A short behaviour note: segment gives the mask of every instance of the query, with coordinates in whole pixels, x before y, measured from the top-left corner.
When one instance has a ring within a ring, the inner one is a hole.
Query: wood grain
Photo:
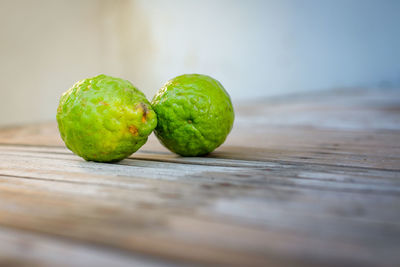
[[[160,266],[199,265],[256,266],[398,266],[400,260],[400,91],[352,90],[261,100],[236,107],[236,125],[226,143],[207,157],[182,158],[169,152],[152,136],[144,147],[127,159],[115,164],[86,162],[66,149],[59,138],[55,122],[0,129],[0,266],[130,266],[135,265]]]

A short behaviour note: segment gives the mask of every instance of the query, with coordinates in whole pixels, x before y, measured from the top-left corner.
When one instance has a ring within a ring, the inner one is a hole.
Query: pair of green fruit
[[[57,117],[58,127],[62,138],[68,148],[76,154],[89,161],[108,162],[114,162],[124,159],[136,151],[144,144],[153,130],[161,143],[171,151],[183,156],[200,156],[210,153],[224,142],[233,125],[234,113],[229,95],[218,81],[206,75],[192,74],[186,74],[174,78],[167,82],[157,93],[150,104],[143,93],[126,80],[103,75],[81,80],[62,95],[57,111]]]

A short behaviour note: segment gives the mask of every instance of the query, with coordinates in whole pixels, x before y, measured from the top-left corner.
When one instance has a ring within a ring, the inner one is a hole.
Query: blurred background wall
[[[105,1],[99,0],[74,1],[59,0],[0,0],[0,126],[54,120],[60,94],[73,85],[75,81],[102,73],[122,77],[129,80],[143,91],[150,100],[159,87],[170,78],[183,73],[201,73],[208,74],[220,80],[236,102],[262,97],[318,90],[358,87],[400,87],[400,0],[307,0],[243,1],[145,0]]]

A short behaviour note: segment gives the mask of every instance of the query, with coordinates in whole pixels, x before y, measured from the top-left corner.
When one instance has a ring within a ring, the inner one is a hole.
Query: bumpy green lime
[[[100,75],[95,77],[82,80],[78,82],[71,88],[62,95],[57,112],[57,117],[58,127],[62,138],[69,149],[86,160],[102,162],[109,162],[118,161],[123,159],[139,149],[147,140],[148,136],[156,126],[157,122],[156,115],[144,94],[132,85],[129,81],[104,75]]]
[[[234,120],[234,110],[229,95],[218,81],[206,75],[194,74],[186,74],[177,77],[167,82],[158,92],[154,97],[152,101],[152,105],[157,115],[158,120],[158,124],[155,130],[156,135],[163,145],[173,152],[185,156],[198,156],[208,154],[223,143],[232,128]]]

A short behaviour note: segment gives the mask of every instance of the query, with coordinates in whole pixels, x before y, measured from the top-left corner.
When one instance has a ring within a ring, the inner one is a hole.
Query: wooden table
[[[338,90],[333,92],[266,99],[237,105],[235,126],[226,143],[208,157],[194,158],[180,158],[164,149],[153,135],[141,150],[117,164],[86,162],[66,149],[60,139],[54,122],[0,129],[0,266],[170,266],[197,265],[262,266],[400,266],[400,90]]]

